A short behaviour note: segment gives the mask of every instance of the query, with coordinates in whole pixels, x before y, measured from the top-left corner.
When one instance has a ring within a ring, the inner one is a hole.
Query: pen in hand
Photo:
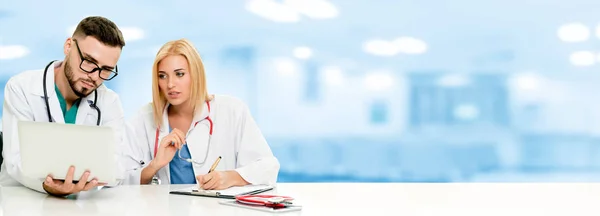
[[[221,156],[219,156],[216,160],[211,167],[208,172],[209,173],[213,172],[216,168],[221,159]],[[198,181],[198,185],[201,190],[202,188],[203,182],[202,178],[199,178]]]
[[[209,173],[213,172],[216,168],[217,167],[219,162],[220,162],[221,158],[221,156],[219,156],[213,164],[208,172]]]

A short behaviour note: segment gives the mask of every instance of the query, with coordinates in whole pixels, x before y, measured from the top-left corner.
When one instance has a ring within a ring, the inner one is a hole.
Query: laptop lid
[[[114,132],[112,128],[104,126],[92,126],[43,122],[21,121],[18,124],[18,132],[20,149],[22,173],[27,177],[44,180],[49,173],[53,174],[55,179],[65,179],[69,168],[71,165],[75,166],[74,180],[79,180],[82,175],[86,170],[90,171],[89,181],[96,177],[98,182],[110,184],[116,182],[117,159],[116,155],[116,142]]]

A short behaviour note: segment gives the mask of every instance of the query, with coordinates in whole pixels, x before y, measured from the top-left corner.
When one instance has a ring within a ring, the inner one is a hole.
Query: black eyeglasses
[[[80,68],[84,71],[88,73],[93,73],[97,71],[99,71],[99,77],[104,80],[110,80],[117,76],[118,75],[118,71],[117,66],[115,66],[114,71],[109,69],[99,67],[96,63],[92,61],[87,59],[83,56],[79,47],[76,39],[73,39],[77,48],[79,55],[81,59]]]

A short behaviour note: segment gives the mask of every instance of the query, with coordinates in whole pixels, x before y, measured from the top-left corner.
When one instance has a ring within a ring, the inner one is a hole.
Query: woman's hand
[[[185,135],[180,129],[174,128],[167,136],[163,137],[157,150],[156,156],[151,162],[150,166],[153,166],[157,170],[167,165],[174,157],[177,150],[181,149],[185,142]]]
[[[200,175],[196,176],[197,181],[199,185],[202,189],[209,190],[217,190],[226,189],[233,186],[241,186],[250,184],[242,178],[237,171],[231,170],[229,171],[214,171],[208,174],[204,175]]]

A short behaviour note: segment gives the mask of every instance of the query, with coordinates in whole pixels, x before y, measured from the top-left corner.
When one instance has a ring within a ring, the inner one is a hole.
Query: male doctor
[[[117,63],[125,43],[121,32],[113,22],[103,17],[94,16],[83,19],[78,25],[72,37],[66,39],[63,49],[65,56],[64,61],[52,61],[40,70],[25,71],[10,78],[5,87],[5,91],[2,118],[3,134],[3,153],[4,160],[0,169],[0,186],[14,186],[23,185],[29,188],[56,196],[64,196],[92,189],[100,184],[95,179],[89,180],[89,171],[80,176],[73,176],[76,167],[64,167],[68,172],[65,180],[54,180],[50,174],[44,182],[22,175],[17,126],[17,122],[21,120],[28,121],[51,122],[84,125],[96,125],[113,127],[119,141],[123,139],[122,130],[124,126],[124,115],[118,95],[103,85],[103,81],[111,80],[118,74]],[[75,185],[71,180],[80,180]]]

